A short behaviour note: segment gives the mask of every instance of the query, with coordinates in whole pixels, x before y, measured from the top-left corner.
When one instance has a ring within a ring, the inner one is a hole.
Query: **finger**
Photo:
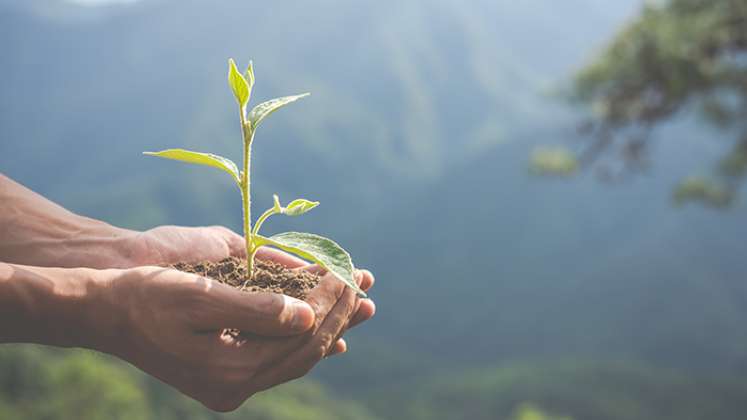
[[[267,349],[269,353],[264,356],[268,363],[268,367],[278,363],[290,353],[297,351],[308,343],[316,331],[320,328],[323,321],[333,309],[346,288],[344,284],[331,275],[326,275],[322,279],[317,287],[311,292],[307,298],[308,304],[312,309],[314,314],[314,321],[312,327],[307,330],[306,333],[290,339],[282,338],[278,338],[271,343]],[[251,352],[264,352],[264,350],[258,350],[252,346],[241,346],[246,350],[243,357],[255,358],[258,355]],[[251,338],[260,339],[267,342],[269,337],[258,334],[248,334],[243,330],[241,336],[251,340]]]
[[[364,270],[355,270],[355,277],[357,282],[362,290],[367,291],[373,286],[375,280],[371,272],[367,270],[363,269]],[[316,264],[309,264],[304,266],[295,268],[295,270],[301,270],[317,274],[322,274],[327,273],[325,269]]]
[[[376,309],[375,303],[369,299],[363,299],[360,301],[360,305],[358,309],[351,320],[348,328],[352,328],[370,319],[375,315]]]
[[[309,263],[304,260],[289,254],[283,251],[272,248],[270,247],[264,246],[259,248],[256,254],[256,257],[263,260],[269,260],[286,266],[290,268],[297,268],[309,265]]]
[[[333,308],[327,315],[318,329],[306,344],[281,362],[257,376],[257,383],[263,389],[303,376],[309,372],[316,364],[328,354],[348,322],[356,306],[357,296],[352,289],[345,287],[342,295]]]
[[[328,357],[339,354],[345,353],[347,350],[347,345],[346,341],[342,337],[335,342],[335,343],[330,351],[327,355],[326,357]]]
[[[324,320],[333,309],[344,293],[346,288],[345,284],[340,281],[332,274],[328,273],[323,276],[317,286],[307,296],[306,301],[312,308],[316,316],[313,330],[314,334],[322,324]]]
[[[200,331],[212,331],[222,329],[234,329],[267,336],[285,336],[298,334],[310,329],[315,323],[315,314],[310,305],[300,300],[281,294],[262,292],[253,293],[243,292],[209,279],[202,279],[205,285],[203,292],[198,298],[198,303],[193,316],[196,329]]]
[[[228,247],[230,256],[241,258],[246,258],[246,244],[243,237],[223,226],[212,226],[208,228],[214,233],[215,233],[224,240]]]
[[[327,356],[334,354],[336,346],[338,346],[340,341],[345,341],[342,337],[347,330],[371,318],[375,312],[375,304],[369,299],[357,299],[351,316],[340,331],[338,333],[335,343]],[[367,291],[374,283],[373,275],[367,270],[356,270],[355,279],[360,288]]]
[[[375,279],[373,275],[369,270],[364,269],[360,269],[355,271],[362,277],[360,283],[360,287],[363,291],[367,291],[375,284]]]
[[[375,313],[376,309],[374,302],[369,299],[358,299],[357,304],[349,321],[338,335],[338,340],[341,339],[344,333],[355,326],[372,318]]]
[[[327,271],[323,268],[321,267],[317,264],[308,264],[304,266],[300,266],[293,269],[295,271],[303,271],[323,276]]]

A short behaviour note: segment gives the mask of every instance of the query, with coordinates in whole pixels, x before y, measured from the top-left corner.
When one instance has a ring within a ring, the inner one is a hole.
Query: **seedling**
[[[255,80],[253,66],[251,61],[244,75],[239,71],[233,59],[229,59],[228,82],[238,103],[243,144],[243,165],[241,170],[229,159],[209,153],[196,152],[180,149],[170,149],[157,152],[144,152],[144,154],[190,163],[215,167],[224,171],[230,175],[241,192],[243,213],[243,228],[246,250],[247,277],[245,285],[252,280],[255,254],[263,246],[275,247],[316,263],[342,281],[362,296],[366,295],[356,284],[353,278],[354,268],[350,255],[335,242],[327,238],[309,233],[289,232],[267,237],[258,234],[262,225],[271,215],[280,214],[291,216],[299,216],[318,206],[319,202],[302,199],[293,200],[286,206],[282,206],[277,195],[274,195],[274,205],[263,213],[252,227],[251,214],[251,148],[257,128],[265,118],[280,108],[309,95],[309,93],[272,99],[255,106],[247,115],[247,108]]]

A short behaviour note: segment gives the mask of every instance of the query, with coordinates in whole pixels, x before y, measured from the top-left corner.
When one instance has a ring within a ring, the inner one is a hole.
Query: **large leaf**
[[[236,65],[233,59],[229,59],[229,65],[228,82],[240,107],[244,108],[248,104],[250,97],[250,88],[249,84],[242,74],[238,70]]]
[[[293,102],[297,101],[297,100],[310,95],[310,93],[305,93],[303,94],[276,98],[262,103],[254,107],[249,114],[248,119],[253,129],[255,129],[263,119],[280,108]]]
[[[239,171],[235,163],[229,159],[216,155],[208,153],[195,152],[181,149],[169,149],[157,152],[144,152],[145,155],[155,156],[195,164],[211,166],[222,170],[230,174],[238,185],[241,186]]]
[[[316,263],[321,267],[332,273],[355,291],[361,297],[367,296],[357,285],[354,279],[354,267],[350,255],[334,241],[314,234],[294,232],[287,232],[267,238],[259,235],[254,236],[255,246],[267,245],[276,247]]]

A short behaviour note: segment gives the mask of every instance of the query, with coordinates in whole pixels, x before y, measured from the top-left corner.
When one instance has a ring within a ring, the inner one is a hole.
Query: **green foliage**
[[[677,111],[691,99],[709,99],[708,106],[722,110],[727,109],[725,92],[742,93],[741,85],[747,76],[747,69],[733,59],[732,54],[747,47],[744,23],[747,18],[747,2],[743,0],[670,0],[665,2],[649,3],[644,9],[640,17],[625,28],[596,60],[578,74],[576,81],[576,94],[579,99],[592,103],[605,123],[614,126],[635,123],[656,122]]]
[[[578,160],[576,156],[565,148],[559,147],[540,147],[533,150],[530,160],[530,171],[535,174],[544,175],[571,176],[578,170]]]
[[[375,420],[374,416],[359,404],[334,398],[322,385],[310,380],[296,382],[253,396],[249,403],[228,415],[215,413],[176,391],[112,358],[82,350],[60,350],[27,345],[3,345],[0,352],[0,419],[47,420],[213,420],[223,419],[288,420],[292,419]]]
[[[235,182],[240,186],[241,184],[240,173],[235,163],[229,159],[213,154],[196,152],[180,149],[169,149],[157,152],[144,152],[145,155],[155,156],[184,162],[215,167],[224,171],[231,175]]]
[[[251,92],[250,85],[245,77],[239,72],[233,59],[229,59],[229,66],[228,81],[238,105],[243,109],[246,107],[250,99]],[[247,75],[251,77],[253,83],[253,71],[250,65]]]
[[[62,357],[35,348],[13,347],[4,346],[0,351],[0,368],[6,379],[0,383],[0,414],[3,409],[13,412],[16,416],[0,418],[37,419],[83,419],[87,420],[130,419],[150,419],[147,397],[129,372],[93,353],[80,351],[72,352]],[[6,380],[9,372],[12,381]]]
[[[284,214],[290,216],[299,216],[311,210],[320,204],[319,203],[303,199],[297,199],[292,201],[287,207],[283,207],[280,203],[279,198],[276,193],[273,196],[274,203],[273,207],[265,211],[257,220],[252,231],[252,235],[257,235],[264,222],[271,216],[277,214]]]
[[[358,288],[353,278],[354,268],[350,255],[334,242],[326,238],[313,234],[288,233],[266,238],[259,235],[259,230],[265,220],[270,216],[277,213],[293,216],[302,215],[315,207],[320,203],[302,199],[293,200],[287,207],[282,207],[276,194],[274,198],[274,206],[259,217],[253,229],[251,223],[251,204],[250,175],[251,147],[256,129],[265,118],[277,110],[310,94],[309,93],[272,99],[256,106],[246,116],[246,107],[250,98],[255,79],[253,65],[251,61],[244,75],[239,72],[233,59],[229,59],[228,83],[240,108],[244,159],[242,172],[231,160],[212,154],[195,152],[179,149],[170,149],[158,152],[145,152],[145,154],[185,162],[216,167],[230,174],[239,187],[242,195],[244,234],[246,243],[248,276],[247,280],[251,279],[253,272],[253,261],[258,248],[266,245],[275,246],[315,262],[352,288],[361,296],[365,296],[364,292]]]
[[[281,213],[290,216],[298,216],[303,214],[309,211],[319,205],[319,202],[313,202],[308,200],[302,199],[296,199],[289,203],[286,208],[281,208]]]
[[[720,162],[720,171],[727,176],[732,177],[743,177],[747,172],[747,141],[736,146],[733,151]]]
[[[712,207],[720,208],[730,206],[734,199],[734,192],[728,188],[708,178],[691,176],[685,179],[677,186],[673,194],[673,200],[678,205],[682,205],[688,202],[696,201]]]
[[[514,413],[510,418],[510,420],[574,420],[570,417],[566,416],[556,416],[548,414],[532,403],[522,403],[516,408]]]
[[[310,93],[305,93],[303,94],[283,97],[270,100],[260,104],[254,107],[249,114],[248,119],[252,129],[256,129],[263,120],[268,116],[284,106],[310,95]]]
[[[457,418],[476,420],[508,419],[513,420],[700,420],[742,418],[747,406],[747,387],[739,380],[695,377],[649,366],[619,362],[552,363],[512,364],[496,368],[484,368],[468,373],[450,374],[424,380],[391,390],[376,397],[376,412],[383,416],[397,412],[396,418],[415,420],[449,420]]]
[[[358,287],[354,280],[354,269],[349,254],[334,241],[314,234],[294,232],[287,232],[266,238],[256,234],[255,239],[258,246],[267,245],[273,246],[315,262],[320,266],[332,273],[363,297],[367,295]]]
[[[584,154],[583,159],[594,159],[602,152],[615,149],[625,162],[626,169],[645,167],[644,157],[651,139],[649,133],[653,126],[663,123],[683,109],[698,109],[709,122],[719,127],[736,126],[741,132],[732,151],[727,153],[717,174],[723,177],[729,191],[716,199],[714,207],[727,207],[732,201],[727,196],[732,195],[744,176],[746,164],[742,152],[747,149],[747,131],[741,123],[747,114],[747,72],[743,57],[747,50],[747,0],[668,0],[646,3],[640,16],[625,27],[599,56],[578,73],[575,80],[573,98],[590,106],[592,116],[585,128],[591,133],[592,142]],[[702,203],[713,204],[712,196],[698,193]],[[681,198],[684,192],[678,191],[674,195]]]
[[[352,402],[331,398],[323,387],[312,381],[304,381],[285,385],[274,391],[262,393],[254,397],[251,402],[235,412],[225,417],[229,419],[284,420],[294,420],[298,419],[311,420],[375,420],[374,416],[360,405]]]

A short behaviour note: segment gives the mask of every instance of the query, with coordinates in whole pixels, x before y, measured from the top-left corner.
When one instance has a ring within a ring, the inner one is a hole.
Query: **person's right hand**
[[[97,348],[124,359],[216,411],[232,411],[257,392],[304,375],[326,355],[344,350],[345,342],[337,340],[349,325],[357,322],[356,310],[360,305],[355,293],[328,273],[307,298],[308,303],[279,294],[242,292],[212,280],[174,270],[157,267],[141,267],[127,270],[114,270],[115,277],[107,291],[108,313],[124,314],[106,340],[97,344]],[[360,272],[357,277],[361,287],[367,290],[374,281],[369,272]],[[225,329],[237,329],[243,333],[238,338],[224,333]]]

